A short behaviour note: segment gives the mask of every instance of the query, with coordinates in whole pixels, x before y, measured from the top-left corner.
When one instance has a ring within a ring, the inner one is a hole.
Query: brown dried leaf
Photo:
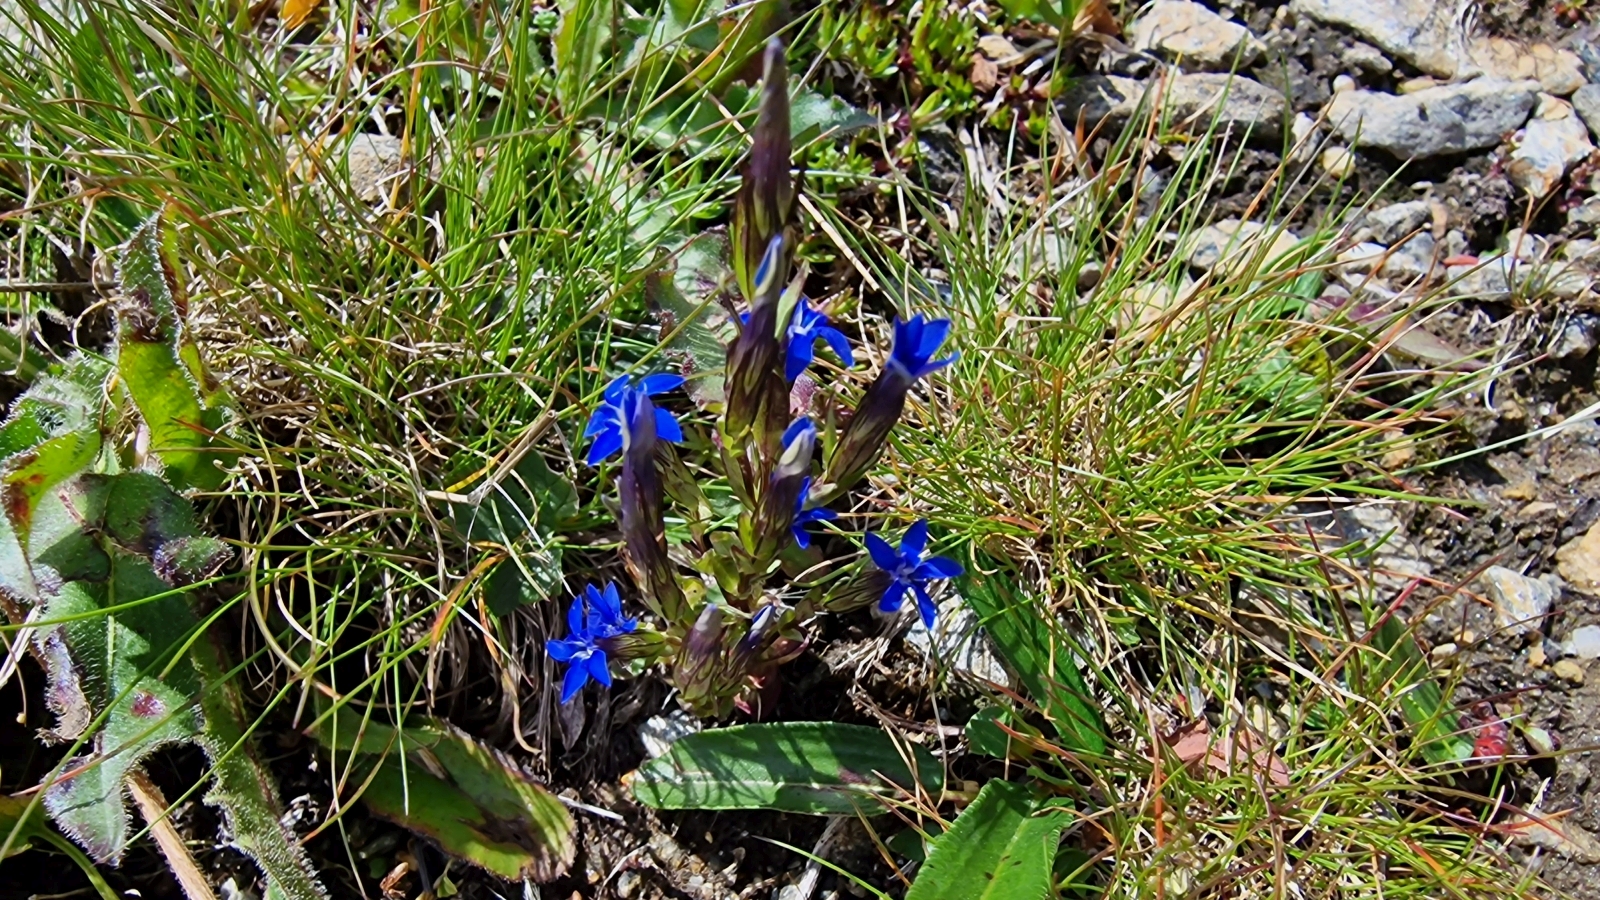
[[[1270,782],[1277,786],[1286,786],[1289,782],[1289,775],[1286,765],[1276,755],[1268,744],[1242,723],[1231,730],[1231,745],[1215,741],[1208,722],[1203,717],[1178,728],[1164,740],[1187,767],[1202,762],[1208,767],[1224,775],[1232,774],[1234,761],[1244,761],[1252,769],[1265,775]]]

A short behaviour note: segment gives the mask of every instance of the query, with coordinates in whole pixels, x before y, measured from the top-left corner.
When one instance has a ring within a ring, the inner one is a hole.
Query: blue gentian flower
[[[787,381],[792,385],[814,359],[814,343],[819,340],[825,341],[847,368],[854,365],[854,358],[847,338],[841,331],[828,325],[829,319],[825,314],[811,308],[802,296],[796,306],[788,330],[788,342],[786,354],[785,375]]]
[[[906,382],[912,382],[950,364],[959,357],[955,354],[936,361],[933,357],[948,336],[952,323],[946,319],[925,320],[919,313],[906,322],[896,319],[890,357],[886,366],[901,375]]]
[[[627,375],[619,376],[604,389],[600,405],[592,414],[583,436],[595,438],[585,461],[590,465],[596,465],[626,447],[629,442],[629,429],[626,424],[633,420],[633,411],[641,397],[653,396],[674,389],[685,382],[683,376],[667,373],[656,373],[634,381]],[[670,412],[659,407],[654,410],[657,438],[676,443],[684,440],[680,425]]]
[[[837,514],[834,510],[823,508],[806,509],[811,478],[807,477],[802,481],[799,494],[796,500],[793,520],[791,526],[791,531],[798,546],[803,549],[810,548],[811,538],[807,527],[810,523],[835,519]]]
[[[926,519],[914,523],[904,535],[898,551],[876,534],[868,532],[865,536],[866,546],[875,565],[890,575],[892,580],[879,603],[879,609],[885,612],[894,612],[900,609],[907,591],[914,593],[924,625],[932,629],[937,609],[926,591],[926,584],[931,580],[957,577],[963,573],[963,567],[954,560],[944,557],[923,558],[928,536],[928,524]]]
[[[563,682],[561,702],[566,704],[590,678],[609,687],[612,683],[604,641],[635,631],[638,626],[637,619],[625,617],[622,612],[620,598],[614,583],[608,583],[602,591],[590,584],[573,600],[568,613],[569,635],[567,639],[550,639],[546,645],[547,654],[555,661],[570,664]]]

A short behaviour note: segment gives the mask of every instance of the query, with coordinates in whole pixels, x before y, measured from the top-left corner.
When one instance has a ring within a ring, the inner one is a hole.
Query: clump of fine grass
[[[87,260],[120,243],[143,216],[164,207],[178,229],[206,348],[240,398],[246,416],[228,437],[248,452],[240,476],[216,507],[234,522],[243,553],[243,579],[231,598],[256,626],[281,689],[267,703],[304,709],[311,685],[396,707],[417,701],[505,726],[523,746],[543,751],[554,720],[536,653],[558,612],[539,603],[493,618],[482,607],[484,560],[552,550],[550,533],[468,548],[449,500],[479,490],[492,499],[527,454],[543,454],[558,477],[575,469],[562,436],[604,379],[654,350],[656,330],[640,326],[642,283],[657,253],[727,191],[727,148],[695,145],[646,156],[628,128],[604,127],[556,106],[547,24],[526,7],[472,19],[471,34],[348,10],[292,34],[205,4],[168,14],[153,4],[89,5],[71,22],[52,17],[61,11],[24,0],[21,44],[0,44],[0,126],[17,141],[0,152],[5,188],[18,205],[8,264],[33,280],[62,247]],[[634,76],[578,87],[600,98],[659,94],[666,71],[651,61],[672,48],[640,44]],[[564,527],[583,528],[597,500],[586,493]],[[567,96],[580,109],[595,98]]]
[[[834,223],[857,237],[890,305],[943,306],[957,322],[964,357],[917,411],[922,427],[908,430],[873,505],[914,507],[970,546],[981,569],[1019,572],[1031,604],[1084,660],[1115,745],[1103,760],[1072,756],[1066,771],[1089,772],[1098,790],[1072,840],[1103,863],[1086,869],[1091,882],[1115,896],[1209,893],[1351,895],[1519,894],[1533,884],[1458,806],[1494,811],[1470,799],[1472,777],[1444,777],[1437,746],[1457,721],[1450,707],[1419,714],[1405,698],[1432,689],[1428,674],[1377,637],[1385,615],[1422,615],[1420,601],[1391,611],[1400,578],[1372,569],[1371,548],[1314,534],[1309,514],[1408,494],[1377,462],[1395,447],[1424,448],[1447,429],[1455,399],[1481,384],[1458,370],[1415,368],[1355,324],[1316,308],[1346,210],[1330,206],[1308,233],[1273,247],[1271,223],[1306,217],[1307,175],[1280,166],[1251,205],[1269,230],[1205,273],[1195,274],[1188,263],[1209,206],[1244,157],[1215,134],[1190,144],[1161,189],[1149,189],[1162,136],[1152,123],[1148,133],[1132,125],[1096,171],[1071,136],[1029,159],[1015,147],[978,147],[966,159],[1004,162],[967,175],[965,194],[952,202],[897,184],[900,230],[889,239]],[[1165,747],[1199,718],[1227,744],[1271,747],[1285,778],[1276,785],[1254,766],[1177,765]],[[1440,300],[1421,296],[1412,316]]]

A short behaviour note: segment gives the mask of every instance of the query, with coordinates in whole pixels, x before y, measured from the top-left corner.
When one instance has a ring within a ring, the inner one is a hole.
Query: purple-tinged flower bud
[[[835,613],[845,613],[865,608],[880,601],[893,582],[893,577],[887,572],[874,568],[863,571],[854,578],[840,586],[829,591],[818,604],[823,608]]]
[[[712,602],[703,607],[682,643],[675,663],[672,681],[679,691],[680,702],[691,711],[699,715],[718,716],[726,715],[732,704],[732,696],[737,690],[737,684],[730,685],[730,676],[737,678],[731,670],[724,645],[726,632],[725,612],[719,604]]]
[[[855,485],[870,469],[903,411],[908,391],[917,380],[955,361],[955,355],[937,360],[933,358],[948,335],[951,322],[942,319],[926,321],[919,315],[907,321],[896,320],[890,357],[856,409],[828,464],[823,482],[813,500],[823,504]]]
[[[742,446],[751,428],[770,419],[773,405],[781,406],[781,414],[786,417],[788,404],[788,388],[781,371],[784,350],[777,331],[778,309],[784,284],[778,270],[782,267],[784,240],[780,234],[771,238],[757,273],[756,291],[751,310],[729,354],[727,369],[727,393],[723,434],[725,443],[734,447]]]
[[[747,665],[757,657],[778,635],[780,608],[775,604],[767,604],[758,609],[752,618],[747,632],[736,647],[736,655],[740,662]]]
[[[755,305],[759,300],[758,277],[754,271],[774,237],[781,236],[792,215],[796,187],[790,177],[792,146],[787,72],[782,42],[774,37],[766,47],[763,62],[762,90],[750,153],[743,172],[743,182],[734,206],[733,235],[734,270],[745,297]],[[786,280],[787,258],[778,271],[774,272],[780,283]]]
[[[781,450],[767,489],[762,493],[754,518],[754,545],[748,549],[756,560],[769,560],[791,539],[791,528],[804,491],[808,488],[817,438],[816,430],[810,419],[802,417],[791,423],[782,436]]]
[[[663,508],[663,489],[656,466],[656,414],[652,403],[645,392],[630,392],[625,416],[627,439],[619,488],[625,563],[646,602],[657,615],[670,622],[677,620],[683,606],[683,596],[666,549]]]

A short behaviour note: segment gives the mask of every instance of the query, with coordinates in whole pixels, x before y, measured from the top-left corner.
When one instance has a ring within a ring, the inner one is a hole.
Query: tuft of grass
[[[839,215],[830,224],[851,236],[882,292],[863,291],[891,313],[933,309],[955,318],[962,357],[916,407],[869,507],[915,509],[969,548],[978,577],[1019,578],[1023,596],[1092,673],[1091,699],[1105,710],[1113,745],[1104,755],[1057,754],[1062,774],[1093,779],[1079,826],[1068,836],[1090,860],[1080,879],[1107,896],[1284,895],[1521,896],[1536,885],[1486,834],[1494,804],[1473,799],[1457,763],[1442,764],[1431,740],[1454,737],[1455,713],[1415,654],[1408,626],[1378,635],[1387,616],[1422,616],[1425,603],[1390,609],[1407,574],[1374,569],[1373,543],[1342,543],[1313,527],[1330,512],[1418,496],[1379,462],[1398,447],[1427,449],[1450,432],[1454,404],[1483,384],[1481,376],[1415,366],[1357,323],[1316,310],[1348,210],[1301,208],[1311,198],[1338,195],[1287,164],[1268,174],[1251,211],[1269,230],[1209,273],[1191,278],[1190,253],[1212,218],[1209,209],[1248,158],[1237,140],[1164,134],[1157,116],[1130,125],[1097,170],[1064,127],[1041,153],[965,133],[964,189],[951,198],[895,182],[896,229],[865,231]],[[1197,720],[1216,721],[1218,747],[1267,745],[1288,776],[1280,787],[1251,765],[1220,771],[1196,759],[1175,760],[1171,744]],[[1152,180],[1155,159],[1176,141],[1187,144],[1166,184]],[[1272,242],[1289,219],[1315,223],[1299,235]],[[1444,301],[1420,297],[1413,321]]]

